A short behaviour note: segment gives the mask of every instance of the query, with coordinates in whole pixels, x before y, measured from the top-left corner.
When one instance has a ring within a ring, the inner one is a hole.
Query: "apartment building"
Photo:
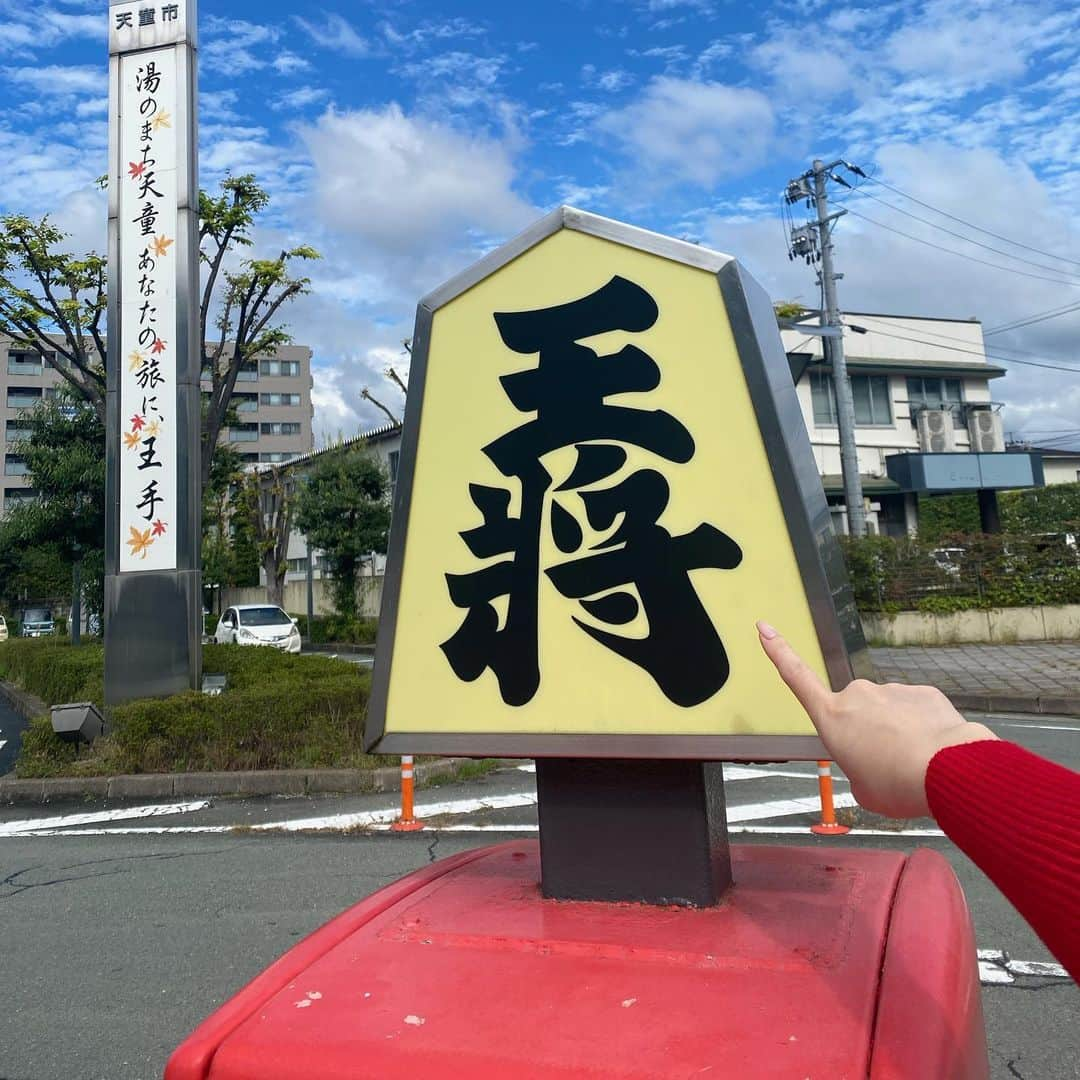
[[[844,346],[854,399],[859,468],[871,531],[885,535],[905,535],[916,531],[918,510],[917,496],[889,478],[885,460],[896,454],[966,451],[999,452],[1005,449],[999,413],[1001,402],[992,399],[990,382],[1007,372],[986,359],[981,323],[976,319],[949,319],[848,312],[844,316]],[[781,332],[815,459],[838,533],[847,529],[831,368],[824,360],[821,338],[792,328]]]
[[[313,450],[311,350],[305,346],[281,346],[272,357],[261,358],[245,365],[239,373],[233,398],[238,422],[223,431],[221,441],[235,446],[245,463],[286,461]],[[43,362],[38,354],[0,337],[0,404],[2,408],[3,468],[0,482],[3,509],[8,509],[19,500],[36,496],[29,484],[24,460],[16,453],[13,445],[27,436],[26,417],[37,405],[54,397],[64,380],[58,371]],[[209,392],[209,378],[203,381],[204,392]]]
[[[243,365],[239,370],[232,399],[236,414],[236,422],[224,430],[221,441],[231,445],[238,451],[244,464],[267,463],[278,464],[312,451],[314,445],[312,424],[313,410],[311,395],[313,380],[311,373],[312,350],[306,346],[286,345],[278,348],[272,357],[259,358]],[[209,373],[205,371],[202,385],[205,394],[210,390]]]

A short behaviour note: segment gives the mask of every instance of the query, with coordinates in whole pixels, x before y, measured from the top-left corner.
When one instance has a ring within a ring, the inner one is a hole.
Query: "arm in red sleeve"
[[[1019,911],[1074,979],[1080,980],[1080,775],[1004,740],[985,740],[944,748],[933,757],[926,773],[925,788],[930,810],[947,836],[977,864]]]

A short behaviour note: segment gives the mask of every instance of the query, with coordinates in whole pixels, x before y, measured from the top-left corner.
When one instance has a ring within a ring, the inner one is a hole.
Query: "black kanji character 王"
[[[654,390],[660,383],[660,368],[649,355],[632,344],[603,357],[580,340],[611,331],[644,332],[656,323],[659,308],[644,288],[618,275],[589,295],[556,307],[494,315],[502,340],[514,352],[538,355],[538,366],[501,376],[502,387],[516,409],[535,416],[482,448],[501,473],[521,485],[518,516],[509,516],[510,489],[471,484],[469,493],[484,522],[461,537],[476,558],[508,557],[470,573],[446,575],[451,601],[468,612],[458,631],[441,646],[457,676],[470,682],[491,668],[506,704],[523,705],[532,699],[539,685],[538,612],[541,574],[541,539],[551,478],[541,459],[553,450],[574,446],[578,454],[576,468],[558,490],[578,490],[611,477],[627,462],[626,445],[637,447],[673,464],[687,463],[694,454],[694,440],[683,424],[668,412],[607,403],[607,396]],[[606,519],[602,506],[621,500],[622,525],[604,545],[620,549],[581,557],[545,572],[561,593],[579,600],[592,617],[617,625],[637,617],[638,601],[629,593],[602,595],[619,586],[634,586],[650,628],[648,638],[634,642],[578,621],[593,638],[648,671],[669,699],[684,705],[696,704],[715,693],[728,677],[728,664],[721,642],[688,578],[690,569],[736,567],[742,556],[737,544],[709,524],[675,537],[656,523],[668,500],[667,480],[654,470],[642,470],[608,490],[583,493],[590,525]],[[565,553],[577,551],[582,541],[581,527],[569,511],[552,498],[549,523],[558,548]],[[695,656],[713,666],[710,674],[690,670]],[[506,616],[501,627],[494,601],[506,597]],[[668,560],[663,566],[650,566],[654,557]]]

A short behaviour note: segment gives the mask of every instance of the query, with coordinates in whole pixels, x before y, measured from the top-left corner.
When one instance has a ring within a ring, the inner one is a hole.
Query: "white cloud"
[[[106,68],[86,65],[77,66],[45,65],[41,66],[7,67],[0,69],[2,76],[15,84],[29,89],[41,95],[63,97],[85,94],[101,95],[107,88],[107,73]]]
[[[271,66],[281,75],[290,75],[302,71],[310,69],[311,65],[309,61],[294,53],[287,50],[280,53],[272,62]]]
[[[329,95],[329,91],[324,88],[306,85],[282,94],[276,100],[279,105],[291,109],[302,109],[325,100]]]
[[[504,143],[485,135],[463,133],[438,122],[405,114],[396,103],[383,108],[343,112],[328,111],[317,124],[300,130],[315,167],[315,194],[319,214],[328,227],[355,234],[386,253],[417,253],[471,228],[497,234],[520,227],[533,212],[514,190],[515,170],[512,154]]]
[[[293,16],[294,20],[311,38],[317,46],[353,57],[367,57],[371,51],[371,46],[367,39],[360,35],[346,19],[334,12],[326,15],[322,25],[299,16]]]
[[[256,23],[240,19],[225,19],[218,16],[210,16],[205,20],[204,31],[205,39],[200,47],[200,64],[206,71],[225,76],[237,76],[272,66],[275,58],[271,56],[272,48],[281,36],[281,29],[270,24]]]
[[[1076,300],[1077,288],[1024,277],[1019,271],[1045,272],[945,235],[866,199],[838,192],[849,207],[900,230],[985,261],[1012,265],[1016,273],[1004,272],[912,241],[851,216],[842,220],[836,235],[837,268],[845,275],[839,287],[843,309],[962,318],[977,316],[987,328]],[[880,175],[898,188],[926,202],[1007,237],[1013,237],[1045,251],[1080,260],[1080,233],[1071,214],[1028,168],[986,148],[964,149],[944,144],[883,146],[876,161]],[[1006,427],[1014,431],[1046,429],[1070,415],[1072,429],[1080,428],[1080,360],[1074,347],[1080,330],[1079,312],[1013,332],[987,337],[987,348],[1010,373],[990,385],[993,398],[1007,402]],[[743,214],[734,208],[706,215],[697,225],[706,244],[737,255],[773,297],[796,299],[813,308],[819,304],[813,269],[787,260],[774,214]],[[866,190],[912,212],[1007,250],[1007,243],[960,226],[871,183]],[[1023,360],[1078,367],[1075,374],[1024,365]],[[1062,280],[1080,280],[1080,266],[1059,265]],[[1047,256],[1014,248],[1015,256],[1055,265]],[[962,359],[941,341],[943,355]],[[854,337],[848,348],[857,355],[859,338]],[[1019,206],[1024,207],[1022,223],[1016,216]]]
[[[768,98],[756,90],[711,83],[663,77],[655,78],[636,102],[605,114],[596,122],[599,130],[617,139],[636,167],[651,174],[653,179],[710,186],[722,178],[741,175],[762,164],[773,143],[775,120]]]
[[[74,14],[43,5],[28,7],[24,5],[11,5],[3,7],[3,13],[11,18],[0,22],[0,53],[10,52],[24,54],[37,50],[56,47],[66,41],[78,38],[95,39],[104,42],[107,35],[107,22],[103,16]]]
[[[616,93],[626,88],[636,82],[634,76],[625,70],[615,69],[600,71],[592,64],[586,64],[582,69],[582,79],[586,86],[593,87],[609,93]]]

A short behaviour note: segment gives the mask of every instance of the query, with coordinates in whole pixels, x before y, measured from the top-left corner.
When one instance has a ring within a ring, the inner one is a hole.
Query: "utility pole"
[[[847,187],[851,186],[834,172],[839,165],[863,176],[862,170],[841,160],[826,164],[816,158],[810,170],[789,183],[785,197],[788,204],[804,199],[816,209],[817,220],[802,228],[792,230],[792,244],[788,257],[800,254],[810,261],[820,261],[818,276],[823,296],[823,307],[820,313],[821,332],[824,355],[831,367],[837,418],[842,477],[849,535],[862,537],[867,532],[861,478],[859,473],[853,398],[844,352],[842,323],[837,298],[836,283],[843,275],[836,272],[834,267],[832,233],[836,220],[844,214],[843,210],[830,214],[828,210],[827,180],[831,179]]]

